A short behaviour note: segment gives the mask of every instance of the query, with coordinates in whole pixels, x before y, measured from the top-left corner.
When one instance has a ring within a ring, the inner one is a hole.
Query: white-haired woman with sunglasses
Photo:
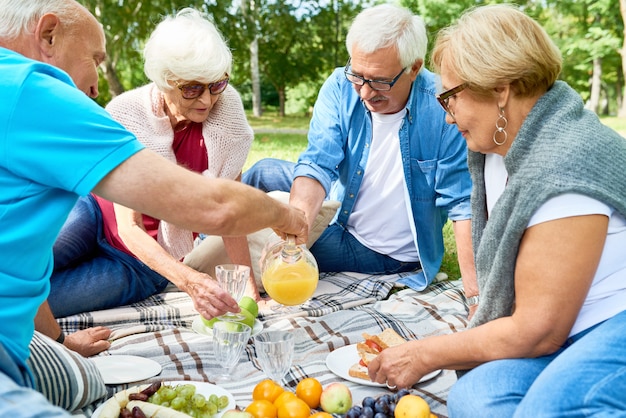
[[[156,28],[144,47],[145,72],[152,83],[125,93],[113,99],[106,108],[112,116],[133,133],[149,148],[170,160],[208,177],[238,180],[253,139],[253,133],[247,122],[241,100],[235,89],[228,84],[232,60],[231,52],[213,23],[196,10],[187,8],[172,16],[166,17]],[[92,195],[78,202],[55,244],[55,269],[51,279],[50,307],[57,318],[81,312],[109,308],[139,301],[162,290],[171,282],[192,297],[197,310],[208,319],[221,314],[237,303],[223,293],[210,277],[183,264],[180,260],[191,251],[196,234],[130,209]],[[251,262],[246,236],[223,238],[226,250],[232,262],[250,266]],[[259,295],[254,278],[250,277],[247,293],[258,299]]]
[[[580,95],[564,82],[556,80],[563,64],[560,52],[540,25],[515,7],[501,4],[476,8],[463,15],[455,25],[440,32],[431,57],[447,91],[439,95],[440,103],[448,113],[447,122],[456,124],[469,148],[468,164],[472,175],[472,230],[480,303],[467,331],[424,339],[385,351],[369,367],[374,380],[409,386],[434,369],[472,370],[461,376],[450,392],[447,402],[449,417],[562,417],[623,416],[626,409],[626,206],[626,140],[600,122],[597,116],[584,108]]]

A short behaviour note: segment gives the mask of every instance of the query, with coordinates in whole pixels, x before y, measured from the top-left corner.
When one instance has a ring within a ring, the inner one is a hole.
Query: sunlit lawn
[[[262,158],[269,157],[288,160],[295,162],[307,143],[306,134],[276,133],[257,133],[246,163],[244,169],[248,168],[255,162]],[[267,112],[263,117],[257,118],[248,115],[249,124],[255,129],[275,130],[286,129],[308,129],[309,118],[305,116],[287,116],[283,118],[278,117],[275,112]],[[444,229],[444,243],[446,250],[442,264],[441,271],[445,272],[451,280],[460,278],[460,273],[456,256],[456,247],[451,222],[448,222]],[[607,117],[602,119],[602,122],[626,136],[626,118]]]

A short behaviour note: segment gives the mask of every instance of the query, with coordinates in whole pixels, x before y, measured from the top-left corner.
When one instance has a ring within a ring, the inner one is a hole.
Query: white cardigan
[[[247,121],[239,94],[230,84],[216,102],[203,126],[202,133],[205,141],[208,157],[208,169],[201,174],[211,178],[222,178],[235,179],[242,170],[253,140],[253,132]],[[175,163],[176,159],[172,148],[174,133],[170,120],[164,110],[165,104],[163,94],[157,87],[153,83],[124,93],[116,97],[106,106],[106,110],[118,121],[131,132],[148,148]],[[180,259],[193,249],[193,232],[181,229],[164,221],[160,221],[157,241],[176,259]]]

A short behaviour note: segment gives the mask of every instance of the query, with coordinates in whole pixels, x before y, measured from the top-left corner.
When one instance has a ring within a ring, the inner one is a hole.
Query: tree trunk
[[[622,45],[622,81],[626,82],[626,0],[619,0],[619,8],[622,15],[622,20],[624,23],[624,35],[623,37],[624,41]],[[617,114],[620,118],[626,118],[626,100],[622,100],[622,105],[621,105]],[[623,83],[620,87],[621,88],[625,87]]]
[[[259,69],[258,46],[258,39],[256,36],[250,45],[250,66],[251,70],[252,92],[252,96],[253,114],[256,118],[262,116],[261,93],[261,87]]]
[[[601,89],[602,65],[602,59],[598,57],[593,59],[593,66],[591,84],[591,89],[589,101],[586,107],[594,112],[594,113],[599,114],[600,98]]]
[[[286,87],[282,86],[278,89],[279,103],[279,112],[278,112],[280,117],[284,117],[285,115],[285,98],[286,94],[285,93],[285,88]]]
[[[104,62],[101,67],[105,77],[108,83],[110,93],[112,97],[122,94],[125,90],[118,77],[113,64],[108,57]]]

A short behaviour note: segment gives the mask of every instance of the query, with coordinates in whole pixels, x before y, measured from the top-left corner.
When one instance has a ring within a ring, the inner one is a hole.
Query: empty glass
[[[220,287],[225,290],[239,303],[245,292],[247,282],[250,276],[250,267],[248,266],[236,264],[222,264],[215,267],[216,279]],[[233,313],[229,312],[219,317],[219,318],[226,321],[240,321],[246,318],[242,313]]]
[[[211,377],[216,382],[230,380],[231,376],[232,370],[238,362],[251,334],[251,328],[243,323],[233,322],[216,322],[213,327],[212,333],[213,339],[213,350],[217,362],[221,367],[221,372]]]
[[[259,334],[254,337],[254,342],[257,358],[263,370],[267,377],[277,382],[281,381],[291,367],[294,353],[294,333],[286,331],[266,331]]]

